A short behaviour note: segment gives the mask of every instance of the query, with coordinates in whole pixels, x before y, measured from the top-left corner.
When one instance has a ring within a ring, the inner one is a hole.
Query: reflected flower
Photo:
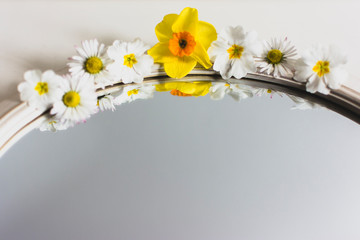
[[[322,106],[318,104],[300,97],[295,96],[293,95],[287,94],[287,96],[296,104],[290,109],[293,110],[304,110],[311,109],[322,108]]]
[[[272,97],[276,94],[282,97],[282,93],[276,91],[271,89],[265,88],[259,88],[255,89],[255,92],[254,92],[256,96],[270,95],[270,98],[274,98]]]
[[[70,127],[72,127],[75,123],[71,121],[69,121],[61,122],[54,117],[49,117],[43,122],[39,128],[40,131],[48,131],[55,132],[61,130],[65,130]]]
[[[197,97],[200,96],[204,96],[209,93],[210,88],[211,86],[211,82],[164,82],[166,83],[157,84],[156,87],[156,91],[161,92],[165,92],[170,91],[171,94],[175,96],[180,96],[184,97],[189,96],[193,96]]]
[[[149,84],[145,84],[140,86],[136,85],[124,86],[119,93],[115,94],[113,94],[115,98],[114,99],[113,101],[114,105],[119,105],[124,103],[129,102],[129,103],[138,99],[148,99],[153,97],[153,94],[155,90],[155,86]]]
[[[99,99],[98,100],[97,104],[99,108],[101,111],[110,110],[115,111],[116,109],[113,102],[114,101],[114,97],[113,96],[109,94],[104,96]]]
[[[210,95],[211,99],[215,100],[219,100],[223,99],[226,94],[227,94],[233,98],[234,100],[239,101],[242,99],[247,99],[245,98],[253,97],[255,89],[249,86],[242,84],[230,84],[222,82],[218,82],[220,83],[213,83],[212,87],[210,89]]]

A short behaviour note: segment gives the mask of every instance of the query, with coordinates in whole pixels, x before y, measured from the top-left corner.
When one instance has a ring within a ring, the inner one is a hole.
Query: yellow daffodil
[[[153,57],[155,62],[164,64],[165,71],[171,78],[181,78],[187,75],[196,65],[198,63],[207,69],[212,66],[207,51],[211,43],[216,40],[217,36],[216,30],[211,24],[198,20],[198,13],[197,9],[187,7],[179,14],[181,15],[173,14],[166,15],[163,20],[155,27],[155,32],[159,41],[156,45],[149,50],[147,53]]]
[[[155,87],[156,91],[163,92],[170,91],[171,94],[175,96],[180,96],[184,97],[189,96],[193,96],[197,97],[200,96],[204,96],[209,93],[209,90],[211,86],[211,82],[165,82],[167,83],[157,84]]]

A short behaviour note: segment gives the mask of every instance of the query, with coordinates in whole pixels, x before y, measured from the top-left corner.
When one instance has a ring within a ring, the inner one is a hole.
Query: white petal
[[[330,70],[329,74],[324,75],[325,80],[329,88],[333,89],[337,89],[347,80],[348,76],[348,74],[346,70],[340,67]]]
[[[232,45],[234,44],[241,45],[243,40],[245,36],[245,33],[242,26],[239,26],[233,27],[230,26],[226,28],[220,33],[220,37],[227,40],[228,44]]]
[[[314,74],[313,76],[309,78],[309,80],[306,85],[306,90],[311,93],[319,92],[323,94],[329,94],[330,91],[325,84],[322,78],[318,77],[317,74]]]

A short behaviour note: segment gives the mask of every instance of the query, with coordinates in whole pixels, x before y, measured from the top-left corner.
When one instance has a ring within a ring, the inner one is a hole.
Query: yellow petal
[[[166,83],[158,84],[155,86],[156,91],[162,92],[169,91],[174,90],[172,89],[177,89],[178,83],[179,82],[164,82]]]
[[[166,74],[172,78],[181,78],[185,76],[195,67],[197,62],[191,57],[183,56],[185,57],[178,57],[176,61],[173,61],[164,63],[164,67]]]
[[[163,63],[177,61],[177,57],[173,55],[170,51],[168,45],[170,44],[167,42],[160,42],[158,43],[150,49],[149,48],[148,53],[152,58],[153,56],[154,62],[160,63]]]
[[[208,93],[211,86],[211,82],[194,82],[192,83],[180,83],[177,89],[178,90],[184,93],[189,94],[193,96],[204,96]]]
[[[157,37],[160,42],[168,41],[168,40],[172,38],[173,31],[172,30],[172,26],[178,17],[180,15],[174,14],[168,14],[163,18],[162,22],[161,22],[156,26],[155,31]]]
[[[191,56],[192,57],[199,63],[204,67],[207,69],[211,67],[212,65],[212,63],[211,63],[207,52],[203,46],[198,42],[196,46],[195,47],[194,51]]]
[[[175,33],[182,32],[186,31],[196,38],[198,29],[198,13],[197,9],[188,7],[184,9],[183,9],[179,16],[174,23],[172,27],[172,31]]]
[[[215,27],[211,24],[206,22],[200,21],[199,22],[197,41],[201,43],[206,50],[210,47],[211,43],[217,39],[217,35]]]

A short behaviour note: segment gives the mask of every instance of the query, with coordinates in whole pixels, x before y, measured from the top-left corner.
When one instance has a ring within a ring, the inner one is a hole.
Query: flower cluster
[[[155,31],[159,42],[148,51],[156,63],[163,64],[165,72],[172,78],[181,78],[187,75],[198,63],[207,69],[212,66],[215,71],[219,72],[223,79],[228,79],[232,77],[239,79],[244,77],[249,73],[257,72],[279,78],[287,78],[306,83],[306,90],[312,93],[319,92],[327,95],[331,89],[338,89],[348,78],[343,66],[346,62],[344,55],[334,47],[317,46],[305,52],[302,58],[298,59],[295,48],[287,38],[282,39],[276,38],[261,43],[257,38],[257,32],[247,32],[240,26],[226,28],[216,35],[216,30],[211,24],[198,20],[198,13],[196,9],[186,7],[179,15],[175,14],[166,15],[160,23],[156,26]]]
[[[332,89],[339,89],[347,78],[347,74],[344,68],[346,61],[345,55],[335,47],[331,46],[327,47],[316,45],[303,53],[302,57],[298,58],[295,48],[287,38],[276,38],[261,43],[258,39],[256,31],[246,32],[242,26],[228,27],[223,29],[218,35],[214,26],[209,23],[198,20],[198,10],[189,7],[182,10],[180,14],[168,14],[154,29],[159,42],[152,47],[137,39],[131,42],[115,40],[112,45],[107,47],[95,39],[82,42],[81,46],[76,48],[77,55],[69,58],[69,74],[61,77],[51,70],[43,72],[36,70],[27,71],[24,75],[25,81],[19,84],[18,88],[21,100],[27,102],[29,106],[40,111],[50,110],[48,119],[41,129],[48,130],[64,129],[77,123],[86,121],[91,115],[101,110],[116,110],[114,106],[139,99],[145,99],[153,96],[154,91],[169,91],[176,96],[203,96],[209,93],[212,99],[221,99],[227,94],[238,100],[266,93],[274,94],[271,89],[254,89],[242,84],[230,84],[222,82],[212,84],[202,82],[184,83],[179,83],[168,82],[154,86],[147,84],[140,85],[146,76],[150,76],[154,62],[162,65],[167,75],[173,78],[182,78],[191,72],[198,64],[207,69],[212,68],[221,75],[223,79],[238,78],[244,78],[249,73],[257,73],[267,75],[277,78],[287,78],[306,83],[306,90],[312,93],[319,92],[323,94],[329,94]],[[98,97],[95,90],[115,84],[113,83],[136,84],[124,86],[120,92]]]
[[[146,75],[150,74],[154,59],[145,53],[150,48],[139,39],[136,39],[132,42],[127,42],[115,41],[112,46],[106,47],[95,39],[88,41],[82,41],[82,47],[75,47],[78,55],[70,58],[69,67],[69,74],[61,76],[50,70],[43,72],[39,70],[33,70],[27,71],[24,75],[25,81],[19,84],[18,88],[21,100],[27,102],[29,106],[37,110],[42,111],[49,109],[49,116],[44,125],[39,128],[42,130],[61,130],[78,123],[84,122],[93,114],[101,110],[109,109],[114,110],[114,106],[119,100],[110,95],[98,99],[96,92],[97,88],[104,88],[115,83],[141,83]]]

